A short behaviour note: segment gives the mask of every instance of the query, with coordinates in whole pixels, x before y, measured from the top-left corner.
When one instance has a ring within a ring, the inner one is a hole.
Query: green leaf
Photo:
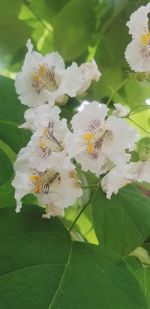
[[[21,104],[17,98],[17,93],[16,95],[14,84],[14,80],[12,80],[8,78],[0,77],[0,91],[1,95],[0,102],[0,139],[6,144],[17,154],[19,150],[26,145],[29,139],[31,134],[28,130],[20,129],[16,126],[19,126],[17,125],[24,122],[24,113],[26,108]]]
[[[95,26],[95,19],[94,6],[97,1],[93,0],[72,0],[58,13],[54,19],[54,46],[57,51],[67,60],[71,60],[80,56],[87,48],[91,41]]]
[[[139,286],[134,278],[129,272],[124,262],[114,254],[97,246],[84,243],[72,242],[67,232],[61,223],[57,219],[45,220],[41,218],[42,210],[34,206],[26,206],[20,214],[16,214],[12,209],[0,209],[0,307],[4,309],[11,308],[19,309],[36,308],[49,308],[95,309],[93,308],[110,309],[145,309],[147,308],[143,294]]]
[[[23,129],[19,129],[15,124],[6,122],[0,121],[0,139],[10,146],[11,149],[16,153],[18,153],[21,148],[25,146],[26,146],[27,142],[28,142],[31,135],[31,133],[27,130]]]
[[[119,191],[121,192],[113,196],[111,200],[107,199],[104,193],[100,189],[96,192],[92,202],[93,206],[93,211],[94,225],[97,237],[102,245],[115,251],[121,255],[126,255],[143,243],[143,242],[150,234],[150,199],[146,197],[137,189],[133,186],[129,186]]]
[[[149,85],[147,84],[137,82],[134,78],[132,78],[128,80],[124,86],[123,90],[123,92],[121,88],[119,95],[117,97],[120,103],[121,102],[126,103],[131,109],[140,105],[143,104],[144,106],[143,111],[146,107],[145,101],[148,97],[149,99]]]
[[[17,17],[22,4],[20,0],[16,0],[12,2],[14,3],[10,5],[10,1],[8,0],[4,0],[6,1],[0,1],[0,22],[1,36],[0,49],[1,61],[3,58],[1,57],[6,55],[14,54],[18,49],[22,48],[29,37],[30,37],[31,29],[19,20],[18,19]],[[3,66],[3,61],[2,64]]]
[[[16,155],[10,147],[1,140],[0,141],[0,149],[4,150],[3,151],[8,157],[12,163],[15,161],[16,157]]]
[[[12,208],[13,207],[16,205],[16,202],[14,198],[14,189],[11,184],[11,181],[8,182],[4,184],[5,185],[0,186],[0,208],[9,207],[10,207],[10,204]]]
[[[128,258],[127,256],[126,262],[131,272],[136,278],[140,285],[145,295],[147,301],[148,307],[148,309],[150,309],[150,266],[146,266],[142,265],[142,264],[136,257],[130,256]]]
[[[15,90],[14,81],[12,79],[0,76],[0,120],[15,122],[15,123],[20,124],[24,122],[24,117],[23,117],[25,110],[26,109],[24,105],[23,106],[17,98],[17,95]]]
[[[11,162],[4,152],[0,149],[0,186],[7,182],[11,177],[13,173],[12,163]]]
[[[0,208],[10,207],[11,204],[11,207],[15,208],[16,204],[16,201],[14,197],[15,190],[13,186],[11,184],[12,180],[10,180],[10,181],[1,186],[0,187]],[[30,205],[35,203],[36,201],[36,197],[31,194],[29,194],[25,196],[22,201],[23,201],[23,204],[27,204]]]
[[[65,118],[69,121],[67,122],[70,122],[75,113],[78,111],[78,107],[80,106],[81,102],[75,98],[68,98],[68,100],[66,104],[67,105],[61,106],[61,118]]]
[[[24,0],[24,3],[28,10],[24,10],[24,11],[22,14],[22,19],[24,16],[24,19],[28,20],[29,17],[30,19],[33,14],[33,16],[35,16],[38,21],[39,17],[40,19],[45,20],[48,22],[50,22],[53,17],[70,1],[68,0],[54,0],[56,1],[50,0],[28,0]],[[32,14],[31,16],[31,12]]]

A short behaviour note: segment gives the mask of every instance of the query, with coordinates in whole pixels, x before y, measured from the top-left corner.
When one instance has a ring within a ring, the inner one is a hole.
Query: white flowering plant
[[[110,4],[106,1],[84,0],[72,0],[49,4],[41,0],[37,6],[34,1],[25,1],[21,6],[19,17],[20,23],[32,28],[30,35],[31,39],[24,40],[23,47],[24,56],[20,52],[23,63],[9,63],[9,72],[3,68],[0,83],[2,97],[0,107],[1,116],[0,123],[0,165],[1,169],[0,184],[0,227],[1,231],[0,246],[0,308],[79,309],[150,309],[150,128],[150,3],[146,1],[137,1],[130,3],[126,0]]]

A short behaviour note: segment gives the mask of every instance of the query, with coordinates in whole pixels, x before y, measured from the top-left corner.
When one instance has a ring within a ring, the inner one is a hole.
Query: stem
[[[129,76],[117,87],[109,98],[107,102],[107,105],[108,107],[110,103],[115,94],[122,88],[125,83],[129,80],[130,76]]]
[[[74,221],[73,222],[69,229],[69,231],[70,233],[76,223],[83,212],[89,204],[91,202],[91,198],[88,202],[89,203],[86,203],[78,214]]]
[[[150,134],[150,132],[146,130],[136,122],[129,117],[126,118],[128,119],[138,127],[145,132],[145,133]]]

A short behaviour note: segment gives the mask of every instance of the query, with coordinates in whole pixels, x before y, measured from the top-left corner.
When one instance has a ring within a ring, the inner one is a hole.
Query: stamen
[[[48,68],[46,65],[42,64],[43,65],[40,65],[38,69],[33,73],[32,78],[32,85],[35,89],[38,94],[40,94],[43,90],[47,90],[51,92],[55,91],[58,87],[59,86],[57,80],[56,82],[55,71],[55,67]]]

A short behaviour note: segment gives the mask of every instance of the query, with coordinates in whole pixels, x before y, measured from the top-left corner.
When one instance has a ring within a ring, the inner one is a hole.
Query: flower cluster
[[[19,211],[22,205],[21,201],[22,197],[29,193],[34,194],[39,202],[45,209],[45,213],[44,217],[48,217],[59,215],[63,215],[64,209],[72,205],[82,194],[81,186],[74,166],[71,161],[68,154],[67,139],[69,132],[66,119],[60,119],[60,109],[56,104],[65,104],[69,96],[71,97],[83,95],[93,80],[98,80],[101,75],[94,60],[91,62],[84,63],[79,67],[75,62],[69,67],[65,69],[65,65],[61,56],[56,52],[50,53],[44,57],[37,52],[33,51],[33,47],[29,39],[27,45],[28,51],[26,55],[22,70],[16,77],[16,89],[22,104],[27,104],[30,108],[25,111],[25,123],[21,127],[30,129],[33,133],[31,139],[25,148],[22,148],[14,165],[15,172],[15,177],[12,184],[15,188],[15,196],[17,203],[17,211]]]
[[[67,69],[62,58],[56,51],[45,56],[34,51],[30,39],[27,43],[28,51],[26,55],[22,70],[16,77],[16,89],[22,104],[29,106],[24,115],[25,121],[20,127],[30,129],[32,133],[32,137],[26,147],[21,150],[14,165],[15,175],[13,182],[15,189],[15,196],[17,203],[17,211],[19,211],[22,205],[21,199],[29,193],[34,194],[39,202],[45,209],[44,217],[50,218],[50,216],[64,215],[64,209],[74,204],[83,192],[81,184],[76,171],[76,165],[80,166],[82,171],[86,172],[89,171],[95,174],[98,178],[99,184],[101,175],[101,187],[106,194],[107,198],[111,198],[112,194],[116,194],[120,188],[130,183],[137,182],[150,182],[150,146],[142,155],[137,162],[132,162],[132,151],[135,149],[138,138],[136,130],[127,123],[126,118],[130,111],[125,107],[119,104],[114,104],[114,110],[109,109],[106,105],[96,101],[89,102],[74,115],[68,128],[67,120],[61,118],[61,105],[66,104],[69,97],[78,97],[83,96],[93,80],[98,81],[101,75],[95,61],[83,63],[79,66],[73,62]],[[148,13],[150,10],[150,4],[145,7],[142,7],[131,15],[128,25],[133,38],[126,51],[126,58],[134,70],[142,72],[150,69],[150,33],[148,27]],[[133,26],[137,23],[137,28]],[[137,56],[132,57],[132,53]]]

